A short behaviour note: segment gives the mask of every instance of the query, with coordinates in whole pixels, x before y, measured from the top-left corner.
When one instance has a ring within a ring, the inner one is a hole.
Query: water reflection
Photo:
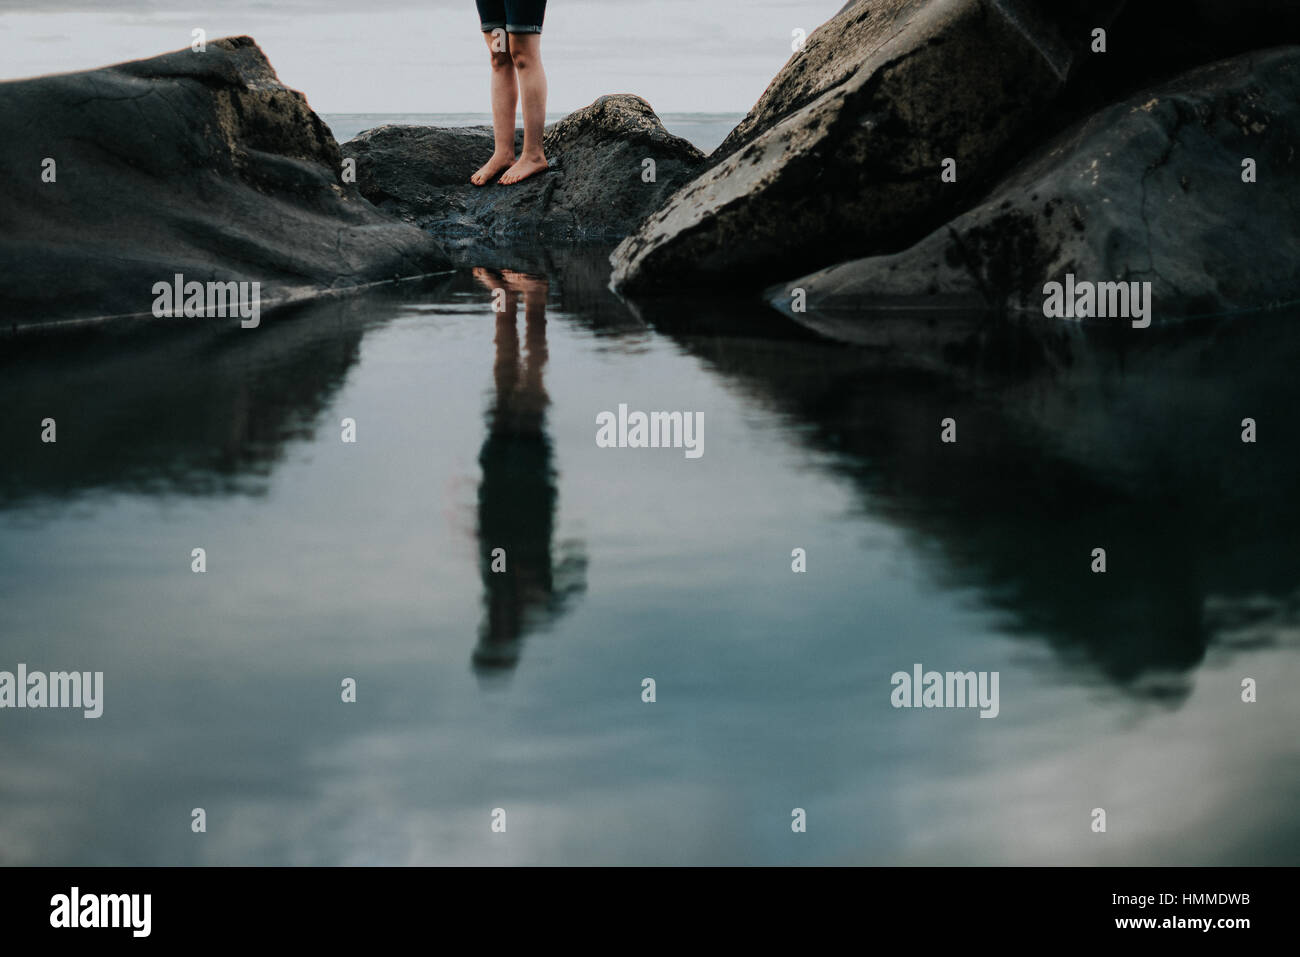
[[[946,590],[965,589],[998,615],[1003,632],[1048,642],[1079,679],[1099,674],[1123,689],[1154,700],[1182,701],[1210,647],[1253,648],[1296,642],[1300,629],[1300,450],[1290,409],[1300,389],[1293,371],[1300,362],[1300,328],[1292,315],[1266,314],[1131,337],[1059,324],[997,322],[966,316],[884,318],[875,330],[878,348],[858,348],[816,337],[773,314],[725,301],[701,300],[686,315],[670,303],[637,303],[637,313],[747,394],[789,416],[792,434],[819,453],[823,465],[855,483],[865,513],[897,524]],[[1241,419],[1266,417],[1272,437],[1266,445],[1241,442]],[[940,422],[951,416],[959,425],[957,444],[939,443]],[[1093,575],[1089,560],[1094,547],[1107,549],[1108,571]]]
[[[0,349],[0,661],[112,670],[106,715],[95,723],[23,710],[0,744],[0,861],[20,863],[496,863],[657,863],[898,862],[1293,863],[1299,842],[1290,684],[1300,612],[1300,505],[1293,405],[1300,330],[1281,316],[1126,344],[909,322],[878,351],[830,343],[759,304],[676,302],[638,314],[609,293],[599,252],[501,249],[430,285],[382,291],[268,320],[256,333],[199,324]],[[701,403],[717,441],[700,463],[597,452],[591,415],[622,396]],[[887,703],[889,671],[913,662],[1003,670],[1003,712],[996,722],[895,712]],[[1129,839],[1101,846],[1072,816],[1081,798],[1125,810]],[[225,823],[218,840],[195,842],[184,825],[199,794]],[[787,810],[796,802],[835,824],[790,843]],[[813,549],[810,575],[793,582],[786,563],[792,535]],[[510,843],[485,828],[485,808],[511,806]],[[674,690],[656,709],[637,698],[643,674]],[[1237,701],[1239,675],[1264,675],[1259,706]],[[211,545],[208,576],[190,574],[191,545]],[[39,421],[57,415],[60,444],[40,447]],[[358,677],[360,703],[339,703],[340,675]],[[1108,547],[1108,575],[1087,572],[1092,546]],[[341,416],[360,421],[360,444],[339,443]],[[957,418],[959,443],[939,445],[938,421]],[[1260,444],[1241,444],[1239,420],[1258,419]],[[479,682],[509,676],[509,694],[484,695]],[[579,609],[588,552],[599,573]],[[506,572],[491,572],[496,547],[506,550]]]
[[[8,452],[0,462],[0,509],[20,509],[33,500],[62,501],[109,491],[184,495],[261,494],[288,441],[312,438],[321,417],[356,364],[366,330],[389,320],[412,289],[392,287],[371,290],[367,295],[328,300],[279,311],[257,330],[242,330],[236,322],[204,319],[128,322],[48,338],[0,340],[0,446]],[[57,444],[41,444],[38,425],[46,416],[57,421]],[[423,285],[424,294],[444,296],[445,279]]]
[[[487,435],[478,458],[482,474],[478,495],[478,525],[479,561],[484,593],[484,616],[472,661],[479,673],[513,668],[519,659],[522,640],[529,631],[540,629],[562,613],[569,599],[585,589],[585,558],[580,552],[566,557],[556,567],[552,559],[557,496],[551,441],[546,429],[547,395],[543,378],[547,361],[546,312],[549,284],[545,277],[516,271],[474,267],[473,277],[492,293],[495,323],[492,397],[485,416]],[[518,305],[523,302],[525,334],[521,351],[518,324]]]
[[[547,305],[563,310],[564,321],[606,342],[644,343],[652,326],[757,406],[780,410],[787,440],[805,445],[819,469],[842,476],[855,490],[864,514],[904,529],[913,552],[945,590],[963,589],[999,616],[1003,632],[1046,643],[1081,676],[1097,676],[1143,695],[1180,701],[1210,648],[1260,647],[1293,639],[1300,626],[1300,445],[1289,409],[1296,399],[1300,325],[1280,313],[1113,341],[1059,325],[1022,329],[940,317],[879,324],[880,348],[852,348],[819,337],[757,302],[623,303],[607,290],[603,250],[504,250],[472,253],[480,267],[422,285],[382,290],[281,315],[252,335],[232,325],[193,323],[30,343],[7,341],[0,357],[0,445],[0,511],[39,521],[31,506],[109,491],[172,495],[262,494],[291,440],[311,440],[359,358],[365,336],[400,315],[404,301],[440,304],[499,291],[506,310],[495,314],[492,386],[478,461],[476,543],[484,610],[472,661],[477,674],[507,671],[517,663],[524,636],[545,629],[586,586],[586,548],[555,540],[558,479],[547,419]],[[957,445],[938,444],[938,422],[949,415],[960,422]],[[39,424],[47,415],[59,421],[59,444],[41,446]],[[1107,548],[1110,569],[1103,577],[1088,572],[1090,551]],[[1258,420],[1260,442],[1240,442],[1240,419]],[[505,572],[492,572],[492,551],[505,550]]]

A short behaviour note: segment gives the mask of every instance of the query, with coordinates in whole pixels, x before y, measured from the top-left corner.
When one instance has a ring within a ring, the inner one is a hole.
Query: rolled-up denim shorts
[[[476,0],[481,23],[481,30],[487,34],[498,28],[503,28],[509,33],[516,34],[520,33],[541,34],[546,4],[546,0]]]

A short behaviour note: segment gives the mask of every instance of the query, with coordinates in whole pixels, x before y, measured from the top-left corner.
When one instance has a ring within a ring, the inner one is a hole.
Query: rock
[[[829,21],[813,33],[804,48],[794,55],[771,83],[755,106],[709,158],[714,164],[739,149],[788,116],[854,77],[863,67],[874,68],[871,54],[886,46],[896,36],[912,29],[916,17],[946,17],[946,9],[961,5],[931,0],[851,0]],[[1055,5],[1071,9],[1052,10],[1048,15],[1041,12],[1043,0],[996,0],[983,11],[974,10],[976,21],[950,20],[943,30],[980,28],[982,19],[992,16],[1026,33],[1055,72],[1062,76],[1073,70],[1084,52],[1091,27],[1106,27],[1124,5],[1123,0],[1089,0],[1083,3]],[[961,39],[953,32],[938,32],[919,40],[946,45]]]
[[[816,31],[784,67],[748,116],[710,158],[709,168],[679,191],[614,252],[613,284],[626,294],[643,295],[681,285],[768,283],[852,257],[890,253],[914,243],[983,194],[1032,145],[1107,101],[1213,49],[1214,56],[1279,42],[1278,36],[1300,35],[1300,6],[1286,0],[1245,0],[1248,10],[1229,0],[1194,0],[1176,13],[1125,0],[856,0]],[[1092,53],[1093,29],[1108,29],[1106,53]],[[940,181],[943,159],[956,159],[957,182]]]
[[[822,331],[855,342],[875,341],[894,320],[882,313],[897,309],[1008,310],[1043,316],[1045,284],[1070,275],[1089,282],[1152,282],[1153,322],[1253,309],[1300,299],[1300,154],[1300,46],[1245,55],[1204,67],[1099,112],[1047,144],[995,190],[989,200],[946,225],[903,253],[848,261],[771,289],[772,304]],[[1243,157],[1256,160],[1258,182],[1243,183]],[[794,288],[806,292],[807,314],[791,313]]]
[[[756,106],[714,154],[712,167],[677,193],[613,253],[613,282],[622,292],[645,293],[671,285],[717,282],[760,284],[806,271],[853,252],[863,254],[918,239],[961,207],[1059,93],[1079,57],[1087,53],[1086,34],[1071,46],[1062,32],[1064,18],[1043,14],[1038,32],[991,0],[859,0],[814,32],[768,88]],[[958,183],[939,182],[943,158],[959,158]],[[1117,0],[1097,0],[1084,6],[1103,17],[1120,4]]]
[[[354,187],[339,181],[342,158],[330,132],[300,94],[284,87],[252,38],[240,37],[209,42],[204,53],[189,50],[91,71],[0,84],[0,178],[10,185],[0,212],[0,311],[6,327],[152,312],[154,284],[182,274],[187,282],[260,282],[262,309],[342,288],[445,269],[447,258],[433,239],[376,211]],[[44,182],[45,159],[54,160],[54,182]]]
[[[467,180],[493,152],[492,131],[487,127],[456,129],[409,126],[386,126],[364,132],[343,146],[343,155],[357,158],[360,191],[381,209],[449,240],[526,239],[610,240],[622,238],[703,165],[703,154],[688,142],[667,132],[647,102],[633,95],[606,95],[549,127],[543,145],[553,169],[516,185],[475,187]],[[647,158],[655,161],[654,182],[642,179]]]

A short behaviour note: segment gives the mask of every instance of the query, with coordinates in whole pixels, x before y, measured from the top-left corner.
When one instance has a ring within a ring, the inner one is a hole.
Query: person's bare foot
[[[511,154],[495,154],[476,172],[470,178],[471,183],[477,186],[484,186],[497,176],[498,174],[512,166],[515,162],[515,156]]]
[[[499,181],[499,185],[512,185],[548,169],[549,165],[544,155],[538,154],[534,156],[527,155],[523,156],[502,175]]]
[[[503,281],[499,275],[484,267],[478,266],[472,268],[472,275],[479,283],[490,289],[498,288],[504,285]]]
[[[501,269],[501,275],[508,287],[522,294],[537,293],[545,294],[549,288],[549,281],[544,277],[540,277],[509,269]]]

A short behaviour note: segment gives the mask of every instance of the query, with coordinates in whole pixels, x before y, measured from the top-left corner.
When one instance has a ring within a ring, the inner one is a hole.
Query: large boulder
[[[1027,23],[993,0],[858,0],[815,31],[768,88],[756,106],[715,153],[713,166],[686,186],[614,252],[613,284],[624,292],[643,293],[667,286],[764,282],[825,264],[835,253],[879,251],[901,240],[918,238],[954,212],[1003,159],[1009,147],[1058,95],[1079,58],[1088,52],[1086,29],[1069,36],[1061,26],[1086,19],[1074,11],[1061,18],[1046,14]],[[1120,4],[1115,0],[1090,0],[1082,6],[1107,19]],[[940,182],[941,163],[949,156],[959,160],[956,184]]]
[[[1260,308],[1300,298],[1300,46],[1244,55],[1199,69],[1098,112],[1046,145],[996,189],[988,200],[899,254],[848,261],[771,289],[771,302],[826,333],[856,342],[875,342],[893,321],[882,314],[899,308],[1026,312],[1043,316],[1046,285],[1074,275],[1077,283],[1151,282],[1152,322]],[[796,288],[806,297],[806,314],[792,311]],[[1250,183],[1243,162],[1253,159],[1257,180]]]
[[[583,241],[621,239],[703,165],[703,155],[692,144],[668,133],[647,102],[633,95],[605,95],[547,128],[543,144],[552,169],[515,185],[475,187],[468,179],[493,152],[492,130],[486,126],[457,129],[390,125],[367,131],[342,146],[344,155],[356,159],[360,191],[383,210],[452,241],[480,241],[486,239],[562,239]],[[645,161],[653,160],[653,176]]]
[[[442,250],[432,238],[375,210],[354,187],[341,181],[342,158],[333,137],[300,94],[284,87],[252,38],[240,37],[209,42],[203,52],[189,50],[96,70],[0,84],[0,179],[8,185],[0,213],[0,319],[7,330],[26,323],[152,313],[155,284],[182,274],[186,282],[259,282],[262,309],[336,289],[435,271],[448,265]]]
[[[791,277],[848,257],[888,253],[904,248],[964,209],[1037,142],[1073,118],[1171,70],[1244,49],[1273,44],[1300,31],[1300,6],[1288,0],[1196,0],[1176,10],[1123,0],[855,0],[815,32],[780,72],[753,110],[710,158],[710,168],[680,190],[613,253],[613,282],[620,290],[637,295],[680,285],[751,284]],[[943,182],[940,175],[945,158],[956,160],[956,182]],[[1106,52],[1093,52],[1096,29],[1106,30]]]
[[[913,29],[917,16],[950,18],[958,9],[948,0],[849,0],[833,18],[816,31],[771,82],[758,102],[709,158],[716,163],[745,145],[778,122],[819,98],[824,93],[852,79],[863,68],[873,69],[877,65],[869,56],[897,35]],[[1108,27],[1115,14],[1125,6],[1123,0],[1091,0],[1059,4],[1047,14],[1044,0],[996,0],[984,10],[970,9],[978,18],[967,22],[958,17],[943,23],[944,32],[915,37],[909,43],[932,41],[945,46],[960,38],[953,29],[979,30],[984,26],[980,18],[994,16],[991,28],[1007,23],[1039,47],[1043,59],[1061,78],[1075,69],[1093,27]],[[949,79],[956,82],[956,62]],[[899,49],[899,53],[911,54],[911,47]]]

